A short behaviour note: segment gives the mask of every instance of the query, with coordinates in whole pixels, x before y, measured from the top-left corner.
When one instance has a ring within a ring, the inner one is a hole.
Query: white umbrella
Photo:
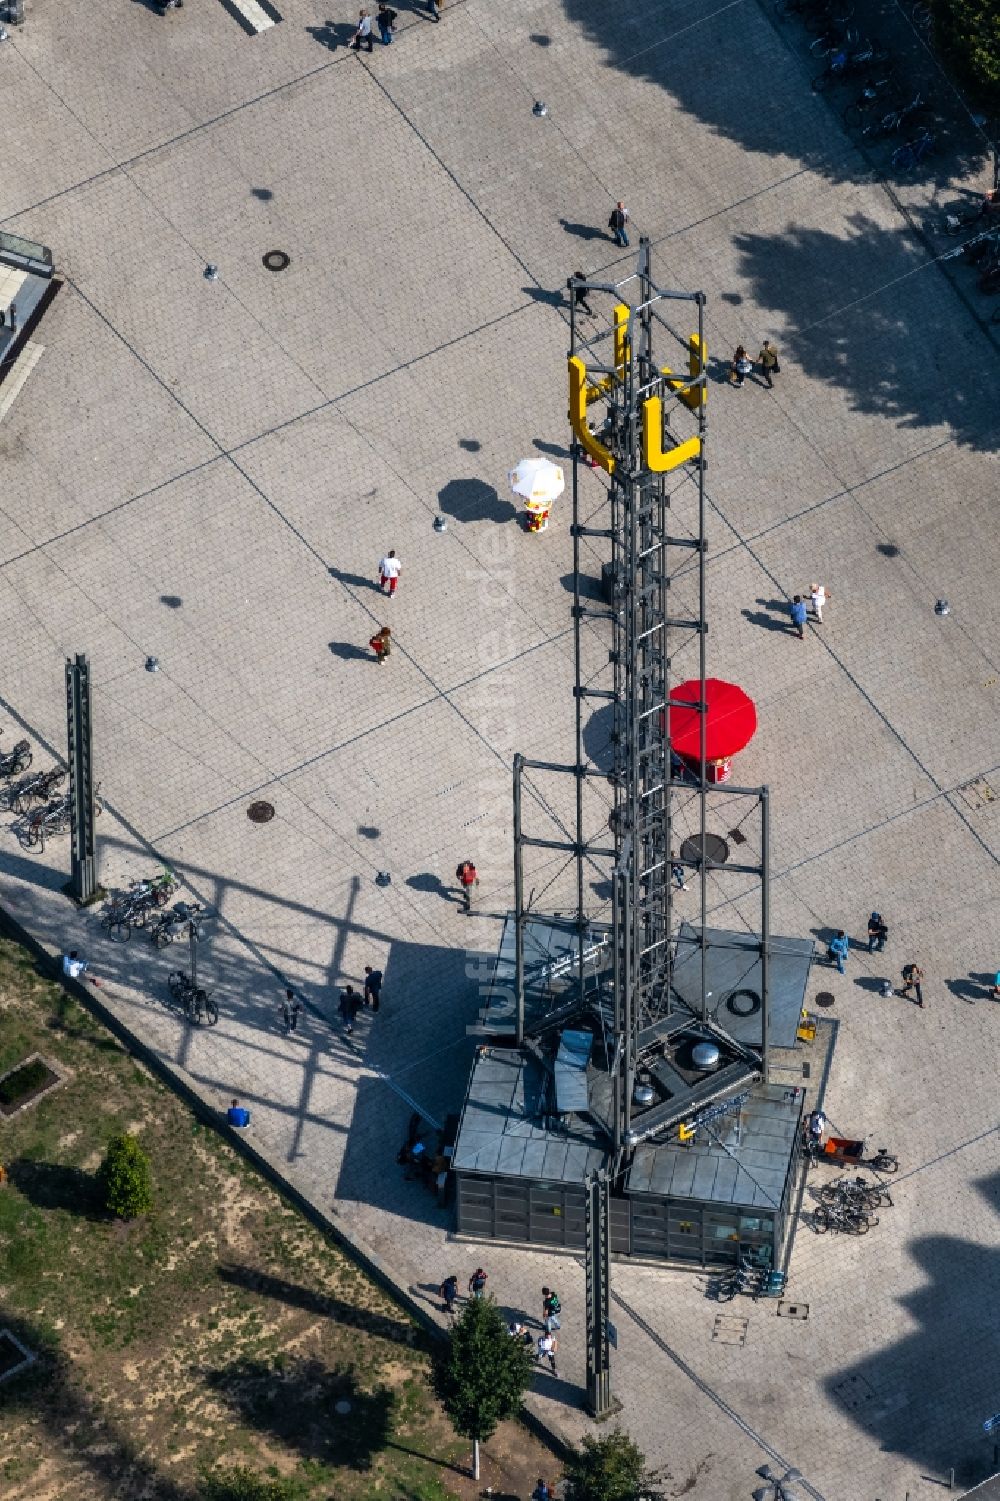
[[[537,504],[551,503],[562,493],[566,485],[562,468],[546,458],[533,457],[521,460],[509,474],[509,480],[513,493]]]

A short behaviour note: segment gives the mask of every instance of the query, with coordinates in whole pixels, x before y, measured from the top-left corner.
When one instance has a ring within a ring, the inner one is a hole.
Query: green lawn
[[[196,1501],[199,1473],[221,1462],[289,1478],[302,1501],[380,1497],[428,1501],[476,1494],[453,1466],[467,1461],[467,1445],[455,1439],[428,1389],[425,1338],[409,1316],[279,1197],[224,1141],[203,1126],[59,986],[40,977],[30,956],[0,939],[0,1075],[37,1052],[67,1076],[60,1085],[0,1125],[0,1155],[10,1179],[0,1191],[0,1321],[40,1356],[32,1369],[0,1386],[0,1494],[8,1501],[21,1497]],[[94,1174],[110,1136],[121,1129],[135,1133],[152,1162],[154,1206],[149,1217],[128,1225],[111,1221],[101,1207]],[[493,1487],[519,1494],[522,1472],[551,1468],[551,1459],[526,1433],[512,1429],[495,1443]],[[349,1414],[337,1415],[336,1402],[350,1402]]]

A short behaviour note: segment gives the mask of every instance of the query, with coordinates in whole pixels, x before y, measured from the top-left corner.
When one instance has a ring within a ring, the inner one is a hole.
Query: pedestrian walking
[[[840,930],[830,943],[828,956],[831,963],[835,963],[840,974],[845,973],[845,961],[849,951],[849,941],[844,931]]]
[[[730,382],[737,388],[743,388],[746,376],[752,372],[753,367],[744,345],[740,344],[735,349],[730,368]]]
[[[996,1001],[1000,1001],[1000,971],[998,971],[995,976],[993,985],[989,993],[989,999]]]
[[[595,315],[587,300],[586,292],[586,288],[582,286],[573,287],[573,303],[575,307],[582,307],[589,316],[594,317]],[[585,275],[583,271],[578,270],[573,273],[574,280],[581,281],[585,281]]]
[[[679,864],[671,864],[671,875],[678,889],[687,890],[688,886],[684,879],[685,871]]]
[[[352,1033],[357,1014],[363,1003],[361,995],[349,984],[341,993],[339,1007],[341,1017],[348,1035]]]
[[[612,231],[614,240],[619,247],[626,248],[630,245],[627,231],[627,227],[630,217],[629,212],[623,201],[619,200],[609,217],[608,226]]]
[[[791,618],[800,640],[805,638],[805,628],[807,617],[807,608],[800,595],[796,594],[790,607]]]
[[[389,45],[393,38],[393,32],[398,13],[381,0],[379,4],[376,18],[379,29],[382,45]]]
[[[384,626],[370,639],[369,644],[375,655],[376,662],[380,665],[387,660],[391,652],[391,631],[388,626]]]
[[[473,887],[479,887],[479,880],[475,865],[472,861],[467,859],[460,863],[456,870],[456,877],[460,884],[462,895],[463,908],[466,913],[470,913],[472,909],[472,895]]]
[[[903,985],[899,992],[900,996],[908,998],[911,990],[915,991],[916,1003],[922,1010],[924,1004],[923,1000],[921,983],[925,976],[923,970],[915,963],[905,964],[902,971]]]
[[[468,1287],[470,1294],[477,1299],[481,1299],[485,1294],[486,1283],[488,1279],[488,1275],[482,1267],[477,1267],[469,1280]]]
[[[553,1501],[553,1493],[551,1488],[542,1477],[539,1477],[536,1485],[531,1494],[530,1501]]]
[[[458,1281],[456,1275],[450,1275],[443,1281],[438,1290],[444,1304],[443,1310],[449,1315],[453,1315],[455,1305],[458,1295]]]
[[[877,912],[872,912],[868,922],[868,949],[869,953],[883,950],[888,936],[888,929],[881,915]]]
[[[773,387],[773,375],[780,373],[780,367],[777,350],[768,340],[764,340],[758,355],[758,361],[764,379],[769,389]]]
[[[373,50],[372,21],[367,9],[361,9],[359,16],[359,23],[351,45],[354,50],[360,50],[361,44],[367,42],[367,50],[370,54]]]
[[[557,1376],[556,1356],[558,1348],[558,1341],[554,1334],[544,1333],[537,1341],[537,1361],[548,1360],[553,1376]]]
[[[364,997],[365,1003],[370,1006],[373,1012],[378,1013],[380,1006],[380,996],[383,980],[382,970],[376,970],[369,966],[365,966]]]
[[[440,5],[439,0],[427,0],[427,9],[436,23],[440,20]]]
[[[379,561],[379,589],[384,592],[388,585],[388,595],[390,599],[395,594],[401,569],[401,563],[393,549]]]
[[[286,1034],[297,1030],[299,1016],[302,1008],[301,1004],[291,988],[287,988],[281,1002],[281,1012]]]
[[[812,616],[819,624],[823,624],[823,610],[829,598],[825,586],[820,583],[812,583],[809,590]]]
[[[546,1332],[551,1333],[561,1328],[561,1303],[558,1293],[544,1286],[542,1290],[543,1310],[543,1325]]]
[[[79,956],[78,950],[74,949],[65,954],[62,959],[62,971],[64,975],[75,980],[85,978],[89,969],[89,962]]]

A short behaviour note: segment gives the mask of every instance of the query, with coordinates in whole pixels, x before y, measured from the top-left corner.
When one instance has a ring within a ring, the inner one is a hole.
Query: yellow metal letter
[[[601,444],[588,427],[586,419],[587,395],[587,373],[582,361],[577,356],[570,356],[568,360],[570,392],[569,413],[574,434],[581,445],[607,473],[612,474],[615,460],[609,450]]]
[[[678,378],[668,380],[667,384],[691,410],[696,411],[705,404],[707,393],[704,381],[692,386]],[[700,340],[697,334],[690,334],[689,339],[689,381],[697,380],[707,363],[707,347],[704,340]],[[662,374],[669,377],[673,371],[668,367],[663,367]]]
[[[643,401],[642,424],[642,461],[645,468],[654,472],[668,472],[699,456],[701,449],[701,436],[696,436],[664,452],[662,445],[662,400],[658,397],[648,397]]]

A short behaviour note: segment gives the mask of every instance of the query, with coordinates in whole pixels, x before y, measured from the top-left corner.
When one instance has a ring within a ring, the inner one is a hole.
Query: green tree
[[[107,1209],[119,1219],[131,1220],[148,1212],[152,1206],[152,1196],[149,1160],[136,1138],[126,1133],[119,1133],[111,1138],[98,1175],[103,1191]]]
[[[452,1330],[446,1346],[434,1358],[434,1386],[457,1433],[473,1441],[473,1479],[479,1480],[479,1442],[489,1440],[500,1423],[516,1414],[533,1373],[532,1350],[510,1336],[506,1322],[492,1299],[470,1299]]]
[[[952,63],[961,81],[967,85],[977,100],[994,112],[1000,112],[1000,7],[995,0],[931,0],[935,42]]]
[[[199,1479],[198,1490],[199,1501],[301,1501],[309,1489],[294,1477],[262,1476],[247,1466],[237,1464],[204,1471]]]
[[[645,1470],[645,1457],[628,1435],[618,1428],[599,1438],[584,1437],[580,1448],[572,1452],[564,1468],[566,1484],[565,1501],[659,1501],[663,1494],[657,1487],[656,1478]]]

